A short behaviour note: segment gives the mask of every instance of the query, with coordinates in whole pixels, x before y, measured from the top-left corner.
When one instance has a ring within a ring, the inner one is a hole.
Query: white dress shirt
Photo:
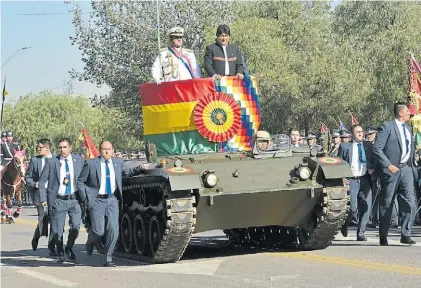
[[[97,194],[101,195],[105,195],[107,194],[106,189],[106,168],[105,159],[101,157],[100,159],[101,161],[101,177],[99,193]],[[112,193],[114,193],[116,189],[116,184],[114,167],[113,164],[112,159],[109,159],[108,167],[109,167],[110,172],[111,192]]]
[[[224,52],[225,60],[225,75],[229,75],[229,64],[228,60],[227,53],[226,49],[227,45],[222,45],[222,47]]]
[[[66,193],[66,185],[63,184],[64,179],[66,175],[65,161],[63,157],[61,155],[60,157],[60,172],[59,185],[58,195],[62,196],[67,194]],[[75,193],[76,184],[76,180],[74,176],[74,171],[72,155],[70,153],[68,157],[67,156],[68,161],[70,176],[71,182],[67,185],[71,185],[71,193]]]
[[[399,130],[401,139],[402,147],[401,146],[402,152],[401,159],[400,163],[406,163],[409,159],[410,155],[411,139],[410,135],[411,135],[409,130],[405,127],[406,138],[408,139],[409,143],[408,148],[409,146],[409,152],[406,145],[406,141],[404,131],[404,127],[401,125],[405,123],[403,122],[401,122],[395,118],[395,121]]]
[[[50,154],[44,157],[42,157],[42,167],[41,171],[42,171],[45,165],[45,158],[52,158],[52,154],[50,152]],[[45,188],[49,187],[48,186],[48,180],[45,185]],[[40,173],[41,175],[41,172]]]
[[[352,145],[352,149],[351,170],[354,177],[357,177],[365,175],[367,172],[367,163],[361,163],[359,159],[358,147],[358,143],[357,142],[353,142]],[[362,149],[364,149],[363,142],[360,142],[362,146]],[[366,158],[367,160],[367,156],[366,154]]]

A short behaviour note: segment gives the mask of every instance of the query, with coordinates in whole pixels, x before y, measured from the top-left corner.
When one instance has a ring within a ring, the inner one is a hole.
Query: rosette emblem
[[[215,142],[224,142],[233,138],[241,127],[241,109],[237,102],[233,98],[226,94],[221,92],[214,92],[203,97],[196,105],[193,113],[195,124],[199,133],[210,141]]]

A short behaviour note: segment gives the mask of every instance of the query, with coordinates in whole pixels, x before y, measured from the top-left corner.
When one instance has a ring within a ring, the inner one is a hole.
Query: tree
[[[34,154],[36,142],[39,138],[45,137],[55,142],[62,137],[68,137],[74,144],[74,151],[81,151],[81,146],[80,133],[82,126],[86,127],[91,137],[97,145],[104,139],[110,140],[117,149],[126,149],[136,147],[141,148],[142,143],[132,136],[130,137],[120,129],[121,124],[124,120],[116,109],[105,109],[93,108],[88,105],[89,101],[87,97],[79,96],[72,96],[61,94],[55,94],[50,91],[42,91],[37,95],[29,94],[19,99],[14,107],[10,105],[5,106],[4,115],[4,120],[5,128],[13,130],[15,135],[19,138],[20,142]]]
[[[125,0],[121,1],[92,1],[93,12],[87,24],[83,22],[80,8],[75,4],[72,9],[74,16],[73,22],[75,29],[75,36],[70,38],[73,45],[77,45],[82,53],[82,60],[85,64],[84,71],[71,71],[72,78],[93,82],[99,85],[105,83],[112,88],[112,92],[106,97],[97,97],[94,104],[119,108],[127,118],[124,128],[140,138],[142,137],[142,128],[141,106],[138,85],[152,80],[151,73],[151,66],[158,54],[159,49],[157,38],[157,10],[156,1],[136,1]],[[236,5],[229,1],[160,1],[160,47],[165,47],[168,43],[167,30],[176,25],[181,25],[186,30],[186,40],[184,45],[194,50],[200,63],[203,56],[203,48],[205,44],[203,35],[205,27],[216,25],[226,21],[230,22],[234,17],[235,11],[230,8]]]
[[[405,101],[408,93],[408,64],[409,52],[421,55],[421,31],[418,27],[421,27],[421,6],[419,2],[372,2],[346,1],[338,6],[335,12],[334,31],[337,45],[348,45],[352,51],[347,55],[358,54],[360,57],[354,61],[367,75],[365,83],[369,83],[370,88],[367,94],[366,101],[360,112],[365,123],[376,124],[392,117],[392,111],[393,103],[397,101]]]

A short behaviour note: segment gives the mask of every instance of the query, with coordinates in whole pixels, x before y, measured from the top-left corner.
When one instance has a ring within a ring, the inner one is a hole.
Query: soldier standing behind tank
[[[349,131],[345,130],[341,130],[340,133],[340,138],[342,143],[349,143],[351,140],[351,133]]]
[[[351,208],[345,222],[340,231],[345,238],[348,234],[348,227],[352,220],[353,214],[356,214],[358,208],[359,220],[357,234],[357,241],[366,241],[365,233],[365,229],[369,219],[372,199],[371,175],[374,171],[374,160],[373,147],[371,143],[363,141],[363,135],[364,131],[361,125],[354,125],[352,129],[352,143],[342,143],[339,148],[338,156],[350,164],[353,177],[348,178],[349,182],[351,202]]]
[[[338,152],[341,141],[340,134],[338,130],[333,130],[332,133],[332,138],[333,142],[329,151],[329,156],[334,157],[338,155]]]
[[[180,27],[173,27],[168,32],[168,36],[170,39],[170,46],[160,50],[159,55],[153,63],[152,71],[152,75],[156,83],[175,81],[192,79],[201,77],[196,58],[193,51],[182,47],[184,34],[184,29]]]
[[[309,148],[312,149],[316,148],[318,150],[316,151],[321,151],[323,148],[318,144],[317,143],[317,135],[315,133],[311,132],[309,132],[306,138],[308,145]]]

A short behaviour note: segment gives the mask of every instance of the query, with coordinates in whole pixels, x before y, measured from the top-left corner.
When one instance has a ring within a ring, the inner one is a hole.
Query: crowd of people
[[[401,227],[401,242],[405,244],[412,244],[416,243],[410,238],[413,225],[421,225],[421,215],[420,208],[421,191],[420,186],[421,182],[419,172],[421,150],[416,150],[411,128],[408,123],[411,116],[407,103],[400,102],[394,105],[394,120],[383,124],[378,128],[368,127],[365,131],[360,123],[353,126],[351,132],[344,130],[333,130],[331,147],[327,153],[332,157],[337,156],[349,163],[353,177],[348,178],[350,197],[350,213],[341,231],[345,238],[348,234],[348,227],[352,225],[357,226],[357,241],[366,241],[365,233],[366,227],[374,228],[379,227],[380,245],[387,245],[388,227]],[[316,133],[310,133],[304,138],[297,129],[293,128],[288,132],[293,146],[307,145],[311,148],[317,144],[317,137]]]

